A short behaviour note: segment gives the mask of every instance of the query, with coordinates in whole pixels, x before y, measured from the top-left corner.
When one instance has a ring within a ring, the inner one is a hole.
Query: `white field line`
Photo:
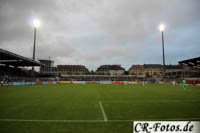
[[[185,121],[192,120],[200,120],[200,118],[177,118],[173,119],[143,119],[127,120],[105,120],[107,121],[103,120],[38,120],[40,119],[36,120],[20,119],[0,119],[0,122],[54,122],[69,123],[93,123],[108,122],[125,122],[140,121],[172,121],[187,120]]]
[[[103,117],[105,122],[109,121],[107,119],[107,117],[102,104],[100,100],[99,103]]]
[[[195,103],[199,103],[200,101],[200,100],[167,100],[153,101],[149,100],[147,101],[104,101],[104,103],[177,103],[182,102]]]
[[[104,122],[104,120],[45,120],[37,119],[33,120],[29,119],[0,119],[0,121],[16,122],[55,122],[70,123],[84,123],[87,122],[85,123],[90,122]]]

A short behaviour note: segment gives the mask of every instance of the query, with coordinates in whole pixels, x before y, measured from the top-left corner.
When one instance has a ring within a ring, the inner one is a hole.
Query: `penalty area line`
[[[105,112],[102,104],[100,100],[99,103],[103,117],[105,122],[109,121],[108,120]]]

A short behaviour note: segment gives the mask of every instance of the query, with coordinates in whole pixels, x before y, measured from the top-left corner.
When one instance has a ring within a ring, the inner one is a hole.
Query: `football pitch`
[[[42,133],[46,132],[51,133],[124,133],[133,133],[133,120],[161,120],[167,121],[182,120],[189,120],[200,121],[200,86],[188,86],[186,91],[179,85],[174,86],[172,85],[157,85],[149,84],[144,86],[134,85],[111,85],[89,84],[56,84],[54,85],[41,85],[19,86],[8,86],[0,87],[0,133]]]

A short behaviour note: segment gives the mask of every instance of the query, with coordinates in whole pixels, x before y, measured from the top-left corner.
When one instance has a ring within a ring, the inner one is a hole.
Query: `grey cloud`
[[[87,64],[91,67],[110,62],[121,62],[127,64],[126,62],[144,62],[145,60],[143,56],[152,55],[148,53],[152,48],[156,49],[154,54],[152,56],[152,60],[157,61],[157,56],[161,54],[157,51],[161,49],[155,46],[160,43],[160,36],[157,27],[160,22],[164,22],[166,23],[171,34],[167,40],[169,44],[182,43],[186,35],[177,37],[179,34],[183,34],[184,29],[190,28],[199,27],[200,17],[199,11],[200,7],[200,0],[175,0],[171,1],[167,0],[108,0],[91,0],[41,0],[0,0],[0,47],[32,58],[33,36],[33,28],[31,24],[33,18],[37,17],[41,19],[41,26],[37,31],[37,37],[36,52],[37,59],[42,58],[48,58],[50,55],[57,63],[66,64],[70,63],[81,64]],[[186,40],[187,41],[192,40],[191,49],[196,49],[199,47],[195,40],[197,40],[190,35]],[[131,42],[131,46],[124,46],[123,40]],[[191,34],[196,34],[200,32],[197,30],[190,33]],[[181,57],[181,53],[176,55]],[[199,53],[197,49],[195,53]]]
[[[56,40],[53,41],[49,43],[44,44],[46,43],[45,42],[41,44],[37,47],[38,58],[46,58],[46,59],[50,56],[54,58],[59,56],[60,57],[70,57],[74,54],[75,50],[74,47],[71,46],[70,42],[67,42],[64,38],[63,36],[56,37]]]
[[[195,0],[190,1],[184,0],[185,1],[179,0],[171,1],[149,0],[151,1],[141,0],[140,1],[126,0],[122,1],[118,0],[117,2],[115,1],[109,2],[110,6],[107,6],[110,8],[102,8],[104,9],[100,14],[102,15],[97,16],[93,13],[93,17],[100,26],[106,32],[112,36],[117,39],[135,41],[142,40],[146,38],[150,35],[157,30],[157,26],[162,22],[166,23],[166,25],[173,29],[174,28],[182,28],[182,26],[188,27],[190,23],[191,25],[199,22],[200,18],[197,13],[200,7],[199,1]]]
[[[116,45],[112,44],[111,44],[107,47],[105,47],[97,52],[93,52],[88,54],[84,57],[86,63],[87,62],[110,62],[115,64],[119,64],[120,61],[135,61],[140,58],[141,54],[142,52],[143,54],[142,48],[140,48],[136,45],[134,45],[126,47],[116,47]]]

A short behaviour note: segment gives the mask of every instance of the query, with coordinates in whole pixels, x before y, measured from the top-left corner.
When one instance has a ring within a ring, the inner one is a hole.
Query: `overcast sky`
[[[50,57],[57,64],[83,64],[91,70],[95,70],[99,65],[108,64],[120,64],[127,69],[133,64],[156,63],[162,64],[162,55],[161,34],[158,29],[158,25],[163,22],[166,26],[165,37],[165,42],[166,64],[176,64],[181,60],[200,56],[200,0],[0,0],[0,48],[2,48],[21,55],[32,58],[33,40],[34,31],[32,21],[37,18],[41,21],[41,25],[37,30],[36,55],[36,59],[48,59]]]

